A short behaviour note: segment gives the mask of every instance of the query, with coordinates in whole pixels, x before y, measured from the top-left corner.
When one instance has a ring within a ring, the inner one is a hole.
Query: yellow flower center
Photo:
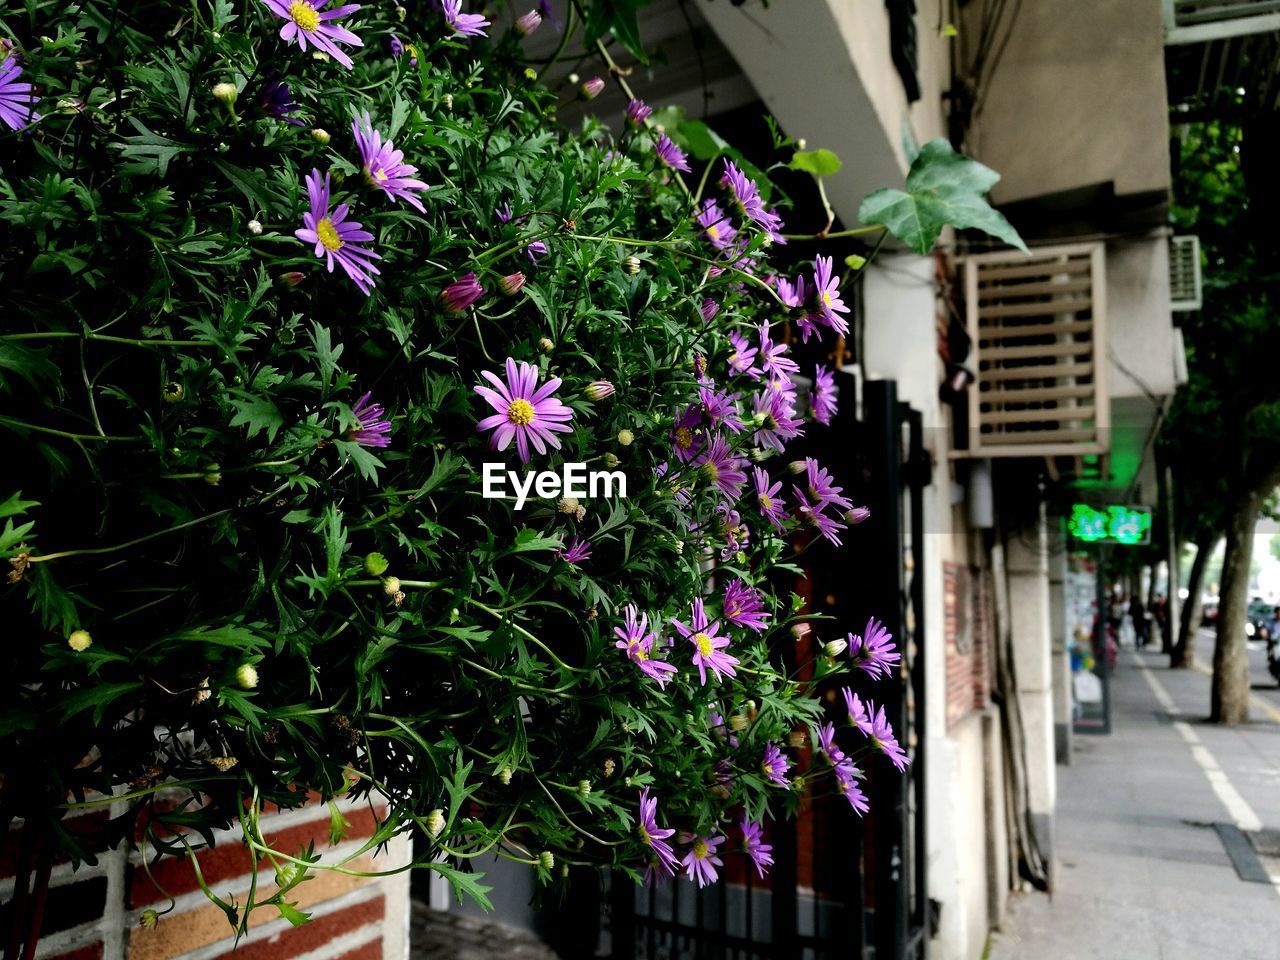
[[[705,632],[698,632],[693,638],[698,651],[703,657],[711,655],[713,651],[711,639]]]
[[[700,860],[706,858],[709,852],[708,844],[703,839],[699,838],[694,843],[692,849],[695,857]]]
[[[317,224],[316,231],[322,245],[328,250],[334,252],[338,251],[344,244],[337,231],[330,219],[324,218]]]
[[[527,426],[535,420],[535,411],[531,403],[524,399],[515,399],[510,403],[507,414],[509,421],[516,426]]]
[[[629,652],[636,661],[647,661],[649,656],[640,645],[638,641],[631,641],[629,644]]]
[[[760,506],[766,511],[771,511],[773,506],[772,500],[766,493],[759,493],[758,498]]]
[[[676,428],[675,435],[676,445],[681,449],[687,449],[692,445],[693,435],[691,430],[684,427]]]
[[[700,471],[707,482],[712,483],[717,482],[719,475],[719,469],[710,460],[701,465]]]
[[[647,844],[650,842],[651,838],[643,824],[638,824],[638,831],[643,841]]]
[[[289,15],[292,21],[304,32],[311,33],[317,30],[321,22],[319,13],[315,8],[302,0],[295,0],[289,6]]]
[[[715,225],[711,225],[706,228],[707,235],[714,240],[719,238],[719,231]]]
[[[824,290],[821,294],[821,298],[824,305],[830,307],[832,300],[831,296],[829,292]]]

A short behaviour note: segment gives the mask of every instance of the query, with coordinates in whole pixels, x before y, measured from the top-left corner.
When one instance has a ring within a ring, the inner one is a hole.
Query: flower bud
[[[212,91],[214,97],[221,102],[229,107],[233,105],[236,101],[238,96],[238,92],[234,84],[226,82],[222,82],[213,86]]]
[[[329,145],[332,136],[325,130],[321,128],[313,128],[310,132],[313,139],[322,145]]]
[[[539,866],[543,869],[549,871],[555,868],[555,858],[552,852],[544,850],[539,853],[538,858]]]
[[[513,296],[521,290],[526,282],[526,277],[522,272],[518,272],[502,277],[499,283],[499,288],[502,293],[507,296]]]
[[[156,910],[150,908],[143,911],[139,917],[139,925],[141,929],[151,930],[155,929],[158,923],[159,915]]]
[[[863,522],[870,517],[870,510],[865,506],[856,506],[845,512],[844,518],[848,524],[855,525]]]
[[[603,765],[604,776],[608,777],[612,776],[616,769],[615,761],[611,758],[606,758]]]
[[[607,467],[611,469],[617,467],[620,462],[617,456],[607,451],[603,456],[603,461]]]
[[[497,772],[497,778],[502,785],[505,786],[509,785],[511,781],[513,773],[510,767],[504,764]]]
[[[328,62],[331,58],[328,53],[320,50],[313,50],[311,55],[314,60],[321,62]]]
[[[588,398],[595,401],[599,401],[613,395],[615,391],[614,385],[607,381],[594,381],[587,385],[584,391]]]
[[[601,78],[597,76],[592,78],[581,84],[579,89],[583,98],[587,100],[591,100],[598,96],[603,90],[605,86],[605,81]]]
[[[577,498],[571,497],[563,497],[557,503],[557,508],[562,514],[571,515],[575,513],[579,506],[579,502]]]
[[[631,430],[624,428],[617,433],[617,442],[624,447],[629,446],[634,442],[634,436]]]
[[[235,674],[237,685],[246,690],[257,688],[259,681],[259,675],[255,666],[250,663],[243,663],[237,669]]]
[[[762,449],[757,447],[751,450],[749,454],[749,458],[752,462],[759,463],[763,463],[772,457],[774,451]]]
[[[299,271],[288,271],[280,274],[277,279],[282,284],[289,287],[295,287],[305,279],[305,274]]]
[[[621,266],[622,270],[628,275],[636,275],[640,272],[641,266],[641,261],[636,255],[630,255],[622,259]]]
[[[799,138],[796,143],[797,149],[802,151],[806,150],[807,142],[805,138]]]
[[[795,475],[805,474],[808,465],[803,460],[797,460],[789,462],[788,468],[791,473]]]
[[[382,585],[385,593],[389,596],[394,597],[397,593],[401,592],[401,583],[397,577],[393,576],[388,576],[383,579]]]
[[[206,702],[211,698],[212,694],[209,684],[209,679],[206,677],[201,680],[192,696],[192,704],[197,705]]]
[[[586,509],[584,505],[579,505],[574,509],[573,514],[575,521],[580,522],[584,520],[586,515]],[[593,606],[590,619],[594,619],[594,608]]]
[[[579,75],[575,72],[571,72],[565,77],[570,84],[575,85],[579,84],[580,79]]]
[[[538,78],[537,71],[530,67],[525,67],[524,74],[525,79],[531,83],[536,82]]]
[[[385,556],[378,552],[371,552],[364,557],[363,564],[365,571],[372,576],[379,577],[383,575],[389,567],[389,562]]]
[[[290,863],[280,863],[275,870],[275,880],[278,888],[283,889],[289,886],[294,880],[296,876],[296,866]]]
[[[840,656],[848,647],[847,641],[843,639],[838,639],[827,642],[823,648],[827,656],[833,658]]]
[[[211,464],[205,471],[203,478],[206,483],[211,486],[216,486],[220,485],[222,478],[220,467],[218,464]]]
[[[742,732],[746,730],[748,726],[748,718],[742,714],[734,714],[729,717],[728,723],[730,728],[736,732]]]
[[[263,226],[260,221],[253,219],[247,222],[247,228],[250,234],[254,236],[260,236],[263,231]]]
[[[578,796],[585,801],[590,795],[592,787],[591,782],[587,779],[581,779],[577,786],[577,790]]]
[[[812,631],[808,623],[800,622],[792,625],[791,632],[794,638],[798,640],[808,635]]]
[[[91,635],[87,630],[81,629],[77,629],[68,636],[67,643],[70,648],[76,652],[82,652],[90,647],[93,641]]]
[[[534,33],[540,26],[542,22],[542,16],[536,9],[529,11],[518,18],[515,22],[515,29],[522,36],[527,37]]]
[[[807,733],[803,730],[793,730],[788,734],[787,741],[790,747],[796,749],[800,749],[804,748],[807,742]]]
[[[430,811],[425,818],[425,827],[430,837],[435,838],[439,836],[445,826],[445,819],[443,810],[437,808]]]
[[[452,111],[454,101],[451,93],[445,93],[442,98],[441,102],[445,110]]]
[[[554,348],[554,342],[545,336],[538,340],[538,346],[541,351],[545,353],[551,352]]]
[[[397,5],[394,11],[397,17],[401,22],[405,21],[407,14],[407,9],[403,6]]]
[[[163,393],[163,398],[166,403],[172,404],[180,402],[184,398],[185,389],[182,383],[175,381],[170,381],[166,386]]]

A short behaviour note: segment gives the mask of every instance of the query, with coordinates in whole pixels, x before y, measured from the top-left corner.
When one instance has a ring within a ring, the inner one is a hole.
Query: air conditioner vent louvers
[[[1109,440],[1109,396],[1105,389],[1106,355],[1104,245],[1078,244],[1037,250],[1029,257],[1014,250],[971,257],[964,261],[967,323],[974,347],[975,384],[970,389],[970,449],[964,453],[974,457],[1078,456],[1106,452]]]
[[[1200,246],[1198,236],[1176,236],[1169,239],[1169,271],[1170,303],[1172,311],[1195,311],[1202,308],[1202,288]]]

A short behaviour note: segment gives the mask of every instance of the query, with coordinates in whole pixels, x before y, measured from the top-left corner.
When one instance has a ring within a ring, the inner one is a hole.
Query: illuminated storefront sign
[[[1079,541],[1089,543],[1114,543],[1124,545],[1142,545],[1150,543],[1151,511],[1148,507],[1114,505],[1100,509],[1084,504],[1074,504],[1068,520],[1068,531],[1071,537]]]

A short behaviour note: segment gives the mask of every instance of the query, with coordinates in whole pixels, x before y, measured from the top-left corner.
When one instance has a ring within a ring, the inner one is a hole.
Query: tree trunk
[[[1219,603],[1210,718],[1212,722],[1234,725],[1248,722],[1250,681],[1245,626],[1247,616],[1248,590],[1255,527],[1262,497],[1252,492],[1233,503],[1227,518],[1226,543]]]
[[[1177,640],[1171,653],[1170,667],[1174,669],[1188,669],[1193,667],[1196,637],[1201,622],[1202,606],[1201,599],[1204,575],[1210,558],[1216,549],[1219,537],[1215,534],[1202,537],[1196,541],[1196,553],[1187,581],[1188,597],[1180,612]]]

